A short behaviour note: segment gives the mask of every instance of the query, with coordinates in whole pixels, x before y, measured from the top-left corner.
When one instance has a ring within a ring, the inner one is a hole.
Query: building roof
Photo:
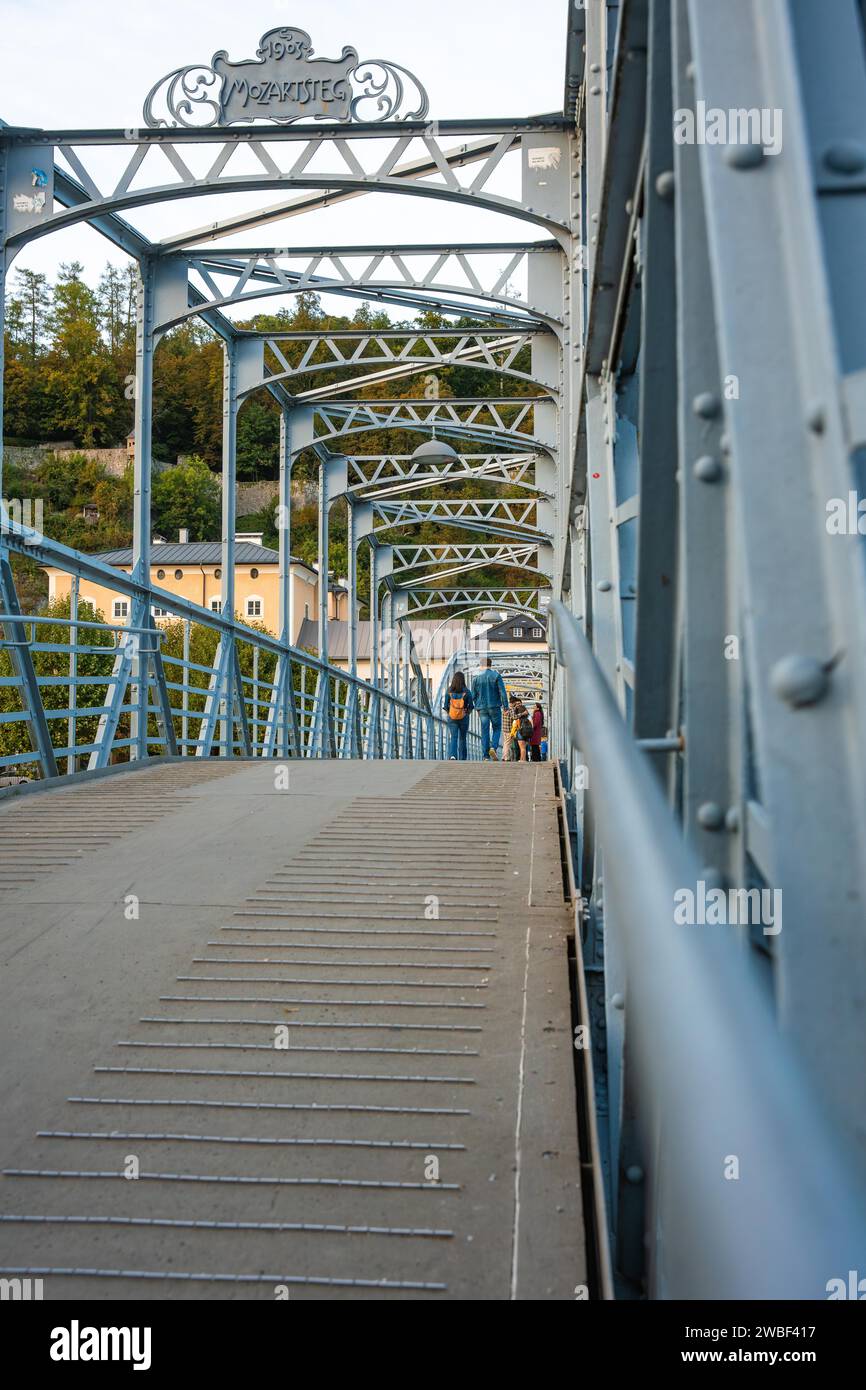
[[[151,565],[193,565],[208,564],[219,565],[223,559],[221,542],[160,543],[151,546]],[[235,561],[239,564],[268,565],[279,565],[278,551],[250,542],[240,542],[235,544]],[[125,548],[101,553],[94,557],[118,568],[132,564],[132,548]],[[305,564],[298,557],[292,556],[292,563]]]
[[[547,614],[518,614],[510,615],[507,620],[487,629],[485,636],[488,641],[501,641],[524,640],[531,642],[546,642]],[[545,636],[539,638],[531,635],[532,628],[541,628]],[[515,637],[515,628],[520,631],[521,637]]]

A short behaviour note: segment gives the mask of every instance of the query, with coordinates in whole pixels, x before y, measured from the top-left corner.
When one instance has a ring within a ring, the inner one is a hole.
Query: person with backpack
[[[518,761],[519,751],[516,736],[516,728],[517,712],[520,702],[518,695],[512,695],[509,700],[509,709],[506,715],[505,734],[506,743],[505,758],[510,761]]]
[[[527,748],[529,744],[532,732],[532,721],[524,704],[520,703],[515,706],[515,716],[511,731],[511,740],[516,743],[518,750],[518,761],[527,761]]]
[[[449,722],[449,760],[467,760],[467,738],[470,714],[474,707],[472,695],[465,681],[464,673],[458,670],[454,672],[450,685],[445,694],[443,708]]]
[[[536,702],[531,716],[530,755],[533,762],[541,762],[541,747],[544,725],[544,716],[542,704]]]
[[[501,673],[493,668],[491,658],[487,657],[484,669],[475,676],[472,683],[471,694],[474,706],[479,711],[482,743],[482,757],[497,761],[502,723],[502,712],[508,708],[508,698]]]

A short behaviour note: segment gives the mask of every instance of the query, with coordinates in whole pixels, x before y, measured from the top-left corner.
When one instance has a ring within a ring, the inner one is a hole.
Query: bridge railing
[[[7,563],[0,614],[0,775],[44,776],[103,766],[119,760],[163,755],[240,757],[442,758],[447,752],[447,721],[439,711],[373,684],[222,613],[215,613],[137,581],[88,557],[68,551],[69,572],[77,576],[76,559],[104,585],[137,602],[145,620],[124,622],[109,621],[72,599],[69,613],[20,613]],[[67,557],[64,548],[45,541],[53,565]],[[480,757],[480,738],[470,734],[470,757]]]
[[[620,1272],[641,1266],[639,1246],[648,1235],[653,1255],[650,1296],[669,1298],[827,1298],[828,1281],[860,1268],[866,1243],[866,1201],[856,1165],[830,1114],[808,1082],[796,1039],[778,1029],[770,996],[757,977],[739,927],[679,924],[674,909],[684,891],[695,893],[706,871],[686,841],[644,753],[631,735],[581,627],[560,603],[553,606],[557,679],[565,681],[572,747],[584,773],[584,816],[603,860],[603,929],[606,985],[605,1034],[610,1078],[611,1131],[620,1137],[611,1148],[613,1240]]]

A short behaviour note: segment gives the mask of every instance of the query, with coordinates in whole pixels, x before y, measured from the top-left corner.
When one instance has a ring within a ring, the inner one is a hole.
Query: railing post
[[[77,706],[77,695],[78,655],[76,649],[78,641],[78,629],[77,624],[79,605],[80,582],[78,575],[73,575],[71,580],[70,597],[70,615],[71,623],[69,631],[69,707],[72,712]],[[67,760],[67,776],[76,772],[76,759],[74,751],[77,731],[77,722],[75,713],[70,713],[67,726],[67,738],[69,749]]]

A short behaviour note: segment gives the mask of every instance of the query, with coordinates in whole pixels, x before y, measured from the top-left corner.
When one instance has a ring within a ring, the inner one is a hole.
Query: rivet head
[[[611,581],[603,580],[598,583],[597,587],[600,592],[608,592],[612,589]]]
[[[813,433],[821,435],[824,431],[826,426],[826,413],[823,406],[819,403],[814,403],[809,409],[806,418],[808,427]]]
[[[600,94],[600,86],[595,85],[590,88],[590,94],[595,95]]]
[[[631,1165],[626,1169],[625,1174],[627,1180],[630,1184],[637,1185],[644,1181],[644,1170],[638,1165]]]
[[[593,73],[598,73],[600,70],[600,63],[592,63],[589,70]]]
[[[673,170],[665,170],[658,174],[655,181],[655,188],[658,196],[663,199],[668,200],[673,198],[675,187],[675,176]]]
[[[778,698],[794,708],[811,705],[821,700],[826,693],[829,685],[829,676],[826,666],[814,657],[798,654],[789,654],[775,663],[770,674],[771,689]]]
[[[710,392],[704,392],[696,396],[693,400],[693,410],[696,415],[705,419],[712,419],[718,416],[720,409],[720,402],[718,397]]]
[[[860,142],[853,140],[841,140],[831,145],[824,153],[823,160],[826,167],[833,172],[844,175],[851,175],[861,172],[866,166],[866,147]]]
[[[711,801],[700,804],[697,811],[697,820],[701,827],[708,830],[720,830],[724,822],[724,812],[721,806],[717,803]]]
[[[734,144],[727,147],[725,151],[725,161],[731,167],[738,170],[746,170],[758,167],[762,164],[765,158],[765,147],[760,143],[748,143],[746,144]]]
[[[725,815],[725,826],[728,831],[732,833],[736,833],[740,831],[741,821],[740,810],[738,806],[731,806],[727,811]]]
[[[693,466],[693,473],[695,478],[705,483],[715,483],[722,477],[722,468],[719,460],[708,455],[697,459]]]
[[[623,994],[619,993],[615,993],[611,998],[611,1004],[614,1009],[621,1010],[625,1009],[625,998]]]

